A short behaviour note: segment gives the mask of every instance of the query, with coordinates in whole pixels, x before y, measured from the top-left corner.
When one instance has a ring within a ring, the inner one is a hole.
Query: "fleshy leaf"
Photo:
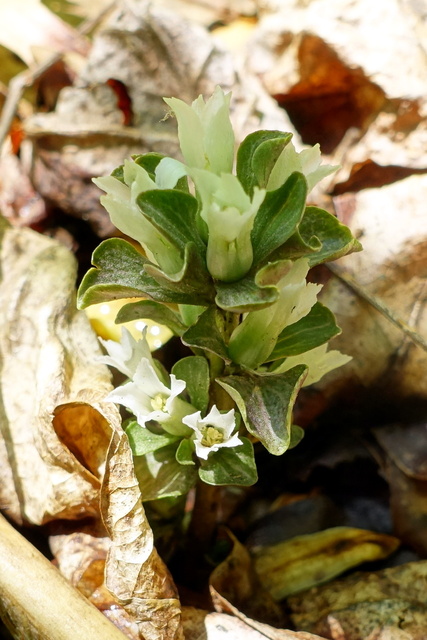
[[[281,187],[274,191],[267,192],[264,200],[260,207],[255,219],[251,236],[254,255],[254,264],[258,264],[282,245],[292,236],[303,216],[307,193],[307,183],[304,175],[295,171]]]
[[[137,198],[137,203],[146,218],[169,239],[171,243],[183,252],[187,244],[191,242],[196,246],[201,256],[205,256],[206,246],[197,232],[196,217],[198,206],[198,202],[192,195],[172,189],[153,190],[142,192]]]
[[[267,183],[270,173],[277,159],[280,155],[283,149],[292,138],[292,134],[279,131],[257,131],[248,135],[239,147],[237,154],[236,172],[239,179],[246,192],[251,196],[255,186],[265,187]]]
[[[175,443],[162,448],[143,456],[134,457],[135,471],[139,484],[141,495],[143,501],[148,501],[171,496],[177,496],[185,494],[194,486],[197,478],[197,474],[196,469],[189,465],[182,465],[175,459],[177,447]]]
[[[277,300],[279,293],[277,287],[273,285],[259,286],[255,280],[254,275],[248,275],[239,281],[234,283],[224,283],[218,282],[216,285],[217,294],[215,301],[218,306],[224,310],[238,313],[242,313],[259,310],[269,306]]]
[[[181,441],[177,449],[176,454],[176,459],[178,463],[185,466],[190,465],[194,466],[195,462],[193,458],[194,449],[194,445],[192,441],[187,438],[181,439]]]
[[[286,242],[269,256],[268,261],[276,261],[286,259],[295,261],[301,257],[306,257],[318,251],[322,248],[322,243],[316,236],[304,239],[301,235],[298,229],[297,229]]]
[[[306,208],[303,218],[299,225],[299,232],[306,243],[312,243],[315,237],[322,243],[322,248],[314,254],[308,257],[311,267],[324,262],[334,260],[355,251],[360,251],[362,247],[358,240],[354,238],[349,228],[339,222],[335,216],[325,210],[312,206]]]
[[[236,447],[228,448],[224,448],[210,455],[207,460],[202,462],[199,472],[200,479],[209,485],[229,485],[250,486],[256,483],[258,479],[256,465],[254,457],[253,445],[247,438],[241,437],[243,445]]]
[[[148,260],[128,242],[117,237],[103,241],[94,251],[92,261],[95,267],[90,269],[84,277],[78,291],[78,308],[83,309],[93,304],[124,298],[140,297],[148,297],[156,300],[173,303],[185,303],[189,302],[187,294],[176,291],[166,289],[144,270]]]
[[[269,452],[275,455],[282,455],[291,445],[292,411],[295,400],[306,376],[307,368],[303,365],[298,365],[284,374],[274,375],[269,374],[259,375],[247,372],[243,375],[235,375],[216,380],[228,393],[235,402],[250,433],[259,439]]]
[[[209,367],[207,360],[203,357],[199,356],[189,356],[178,361],[173,367],[171,371],[177,378],[186,381],[186,390],[189,395],[191,404],[198,410],[205,414],[209,400],[209,388],[210,384]]]
[[[139,425],[136,421],[131,421],[125,430],[132,452],[134,456],[142,456],[155,451],[161,448],[176,442],[180,438],[167,433],[155,434],[148,429]]]
[[[269,357],[271,361],[290,356],[301,354],[323,344],[341,332],[340,328],[336,324],[334,314],[325,306],[318,302],[311,308],[309,313],[298,321],[288,326],[282,331],[272,352]]]
[[[184,263],[181,270],[177,273],[172,275],[164,273],[161,269],[150,263],[145,264],[145,272],[159,283],[161,291],[169,290],[181,298],[179,302],[185,304],[193,305],[208,304],[212,302],[215,290],[211,279],[207,271],[203,260],[194,244],[195,243],[188,243],[185,248]]]
[[[136,302],[132,302],[125,305],[120,309],[115,320],[115,324],[119,324],[140,319],[149,319],[168,327],[177,335],[181,335],[185,331],[186,327],[181,321],[179,315],[161,303],[149,300],[141,300]]]
[[[231,362],[228,353],[227,347],[224,338],[224,318],[219,310],[211,306],[199,317],[197,323],[189,328],[182,336],[182,342],[188,346],[199,348],[217,355],[227,363]]]
[[[297,425],[292,424],[291,427],[290,440],[289,449],[291,449],[295,447],[300,443],[303,438],[305,434],[305,433],[304,429]]]

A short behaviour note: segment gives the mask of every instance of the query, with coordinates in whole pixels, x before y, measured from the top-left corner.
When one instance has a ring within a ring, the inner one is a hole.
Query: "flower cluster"
[[[169,375],[163,373],[152,356],[147,342],[145,328],[141,340],[135,340],[126,328],[123,328],[121,342],[100,339],[108,355],[99,357],[99,361],[114,367],[127,376],[130,381],[115,389],[105,399],[122,405],[134,414],[140,427],[147,428],[147,424],[154,421],[166,432],[174,436],[191,438],[198,457],[206,460],[210,454],[224,447],[234,447],[243,444],[236,433],[232,434],[236,429],[234,410],[222,415],[215,405],[205,417],[201,419],[201,412],[180,397],[186,386],[185,381],[176,378],[173,374]]]
[[[94,180],[105,193],[101,200],[116,227],[136,242],[114,237],[103,242],[93,254],[94,267],[85,275],[79,290],[79,308],[116,298],[133,298],[120,311],[116,322],[150,319],[168,327],[194,353],[177,361],[169,374],[151,354],[144,335],[137,341],[124,329],[121,342],[103,341],[107,354],[101,360],[122,372],[129,379],[109,394],[108,400],[124,406],[136,417],[125,426],[137,463],[137,475],[146,500],[186,493],[198,478],[212,485],[234,484],[246,486],[257,480],[253,443],[260,442],[273,455],[281,455],[298,441],[303,431],[292,423],[292,409],[299,390],[351,359],[337,351],[328,351],[328,341],[341,332],[332,313],[317,299],[322,286],[306,281],[311,267],[361,249],[351,231],[325,210],[306,204],[307,195],[319,181],[337,169],[321,163],[319,145],[296,152],[290,132],[260,131],[249,134],[235,151],[235,140],[229,112],[231,96],[218,87],[206,102],[201,95],[190,105],[176,98],[164,99],[177,121],[182,160],[151,153],[128,159],[109,176]]]

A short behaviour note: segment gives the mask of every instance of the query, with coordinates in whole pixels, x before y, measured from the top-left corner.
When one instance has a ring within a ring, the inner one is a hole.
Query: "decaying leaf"
[[[112,542],[107,559],[106,572],[106,586],[131,615],[138,625],[141,638],[148,640],[178,640],[183,637],[180,622],[180,607],[175,587],[167,569],[158,555],[153,544],[153,535],[144,512],[138,482],[135,475],[131,450],[125,432],[115,431],[107,457],[107,463],[101,495],[101,507],[104,521]]]
[[[85,314],[75,310],[74,289],[76,266],[74,258],[68,250],[54,241],[29,230],[9,228],[3,221],[0,294],[2,315],[0,345],[2,360],[1,384],[2,404],[2,465],[1,502],[12,518],[40,524],[56,518],[71,519],[97,515],[102,462],[113,425],[120,425],[120,417],[113,404],[99,404],[111,388],[110,375],[107,368],[95,362],[100,350]],[[68,432],[68,443],[73,451],[63,444],[55,430],[55,421],[61,436]],[[82,431],[91,450],[81,443]],[[53,421],[52,417],[58,405],[62,405]],[[65,408],[67,402],[77,403]]]
[[[212,597],[216,610],[220,612],[223,611],[223,598],[243,613],[252,618],[279,627],[284,625],[284,615],[281,609],[274,601],[270,594],[262,588],[258,577],[253,566],[253,561],[248,551],[231,532],[227,532],[229,538],[233,545],[230,553],[224,561],[214,569],[210,577],[210,584],[216,594],[220,594],[221,600],[216,599],[214,593]]]
[[[345,571],[364,562],[380,559],[388,556],[399,546],[399,540],[390,536],[369,531],[344,527],[335,527],[318,533],[300,536],[274,545],[253,550],[255,558],[255,567],[263,586],[271,593],[275,600],[281,600],[289,595],[327,581]]]
[[[425,586],[427,571],[427,562],[419,561],[371,573],[360,572],[323,586],[312,589],[301,594],[290,597],[287,601],[290,607],[292,619],[297,628],[305,629],[310,631],[315,629],[317,621],[325,619],[328,615],[357,605],[361,603],[378,602],[385,600],[398,600],[416,605],[426,611],[427,597]]]

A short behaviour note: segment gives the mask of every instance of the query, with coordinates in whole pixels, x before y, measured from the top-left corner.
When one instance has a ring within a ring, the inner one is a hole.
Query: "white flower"
[[[238,446],[243,444],[237,433],[232,434],[236,427],[234,409],[225,414],[221,414],[215,404],[203,420],[200,411],[194,413],[183,418],[183,422],[195,432],[193,438],[197,457],[206,460],[210,453],[218,451],[221,448]]]
[[[175,435],[188,435],[189,431],[187,427],[182,424],[182,417],[195,410],[193,406],[178,397],[184,390],[186,385],[184,381],[176,378],[172,373],[169,377],[169,387],[159,377],[145,337],[145,329],[141,340],[136,341],[124,327],[120,344],[113,341],[102,341],[109,355],[99,358],[103,362],[113,366],[130,377],[131,381],[115,389],[107,396],[105,400],[123,405],[134,414],[139,425],[144,426],[151,420],[155,420],[167,431]]]
[[[145,217],[136,202],[137,196],[142,192],[159,188],[158,184],[152,180],[146,170],[133,161],[125,160],[123,170],[124,184],[114,176],[107,176],[92,180],[97,186],[107,193],[100,199],[102,204],[108,212],[112,223],[125,234],[138,241],[146,253],[148,258],[159,266],[167,273],[176,273],[182,268],[182,259],[179,252],[161,232]],[[161,188],[173,188],[178,180],[173,172],[163,176]]]
[[[176,98],[163,99],[174,112],[178,122],[178,135],[181,149],[186,165],[203,169],[207,169],[217,174],[224,172],[231,172],[234,158],[234,134],[229,115],[229,108],[231,93],[225,95],[222,89],[217,85],[212,96],[205,102],[201,94],[191,106]]]
[[[300,258],[294,262],[286,274],[280,278],[276,285],[279,290],[279,297],[277,301],[265,309],[249,312],[241,324],[234,331],[229,342],[229,353],[233,360],[238,363],[250,368],[255,368],[267,360],[277,341],[278,336],[284,328],[296,322],[307,315],[317,300],[317,295],[323,286],[305,282],[309,267],[308,259]]]
[[[321,165],[321,156],[319,144],[297,153],[291,141],[285,147],[279,156],[270,174],[267,186],[268,191],[276,189],[283,185],[292,173],[297,171],[305,175],[308,185],[308,191],[310,192],[316,184],[329,175],[335,172],[340,167],[329,165]]]
[[[317,382],[325,375],[334,369],[340,367],[349,362],[352,358],[336,350],[327,351],[327,343],[300,355],[288,357],[280,366],[274,369],[274,373],[282,373],[300,364],[304,364],[308,366],[308,374],[302,386],[308,386]]]

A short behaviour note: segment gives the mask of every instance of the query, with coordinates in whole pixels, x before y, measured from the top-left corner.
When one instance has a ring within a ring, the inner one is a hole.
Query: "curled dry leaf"
[[[399,545],[399,540],[388,535],[346,527],[336,527],[320,532],[296,537],[278,544],[253,550],[255,558],[255,567],[263,586],[271,593],[275,600],[281,600],[289,595],[327,581],[348,569],[368,561],[376,560],[389,556]]]
[[[57,242],[26,229],[11,228],[2,220],[0,300],[1,304],[1,326],[0,347],[3,364],[1,375],[2,414],[0,447],[3,473],[0,488],[0,501],[14,519],[39,524],[58,518],[71,519],[99,515],[98,500],[102,467],[112,427],[120,425],[120,416],[113,404],[100,404],[111,388],[109,369],[95,361],[100,352],[98,343],[85,314],[76,310],[74,289],[77,265],[72,254]],[[60,440],[63,436],[70,448]]]
[[[223,611],[223,601],[226,601],[251,618],[274,625],[276,627],[283,626],[285,621],[283,612],[268,592],[261,585],[258,577],[253,566],[253,561],[248,551],[237,539],[232,533],[228,531],[228,536],[233,546],[227,558],[215,568],[210,577],[211,594],[216,611]],[[215,595],[220,594],[221,599],[216,599]]]
[[[178,640],[183,638],[180,620],[180,607],[175,587],[166,567],[158,555],[153,544],[153,536],[142,505],[140,489],[135,475],[131,450],[125,433],[119,430],[114,433],[108,454],[105,475],[101,493],[101,507],[103,518],[112,542],[107,559],[106,572],[106,586],[138,624],[140,636],[146,640]]]

